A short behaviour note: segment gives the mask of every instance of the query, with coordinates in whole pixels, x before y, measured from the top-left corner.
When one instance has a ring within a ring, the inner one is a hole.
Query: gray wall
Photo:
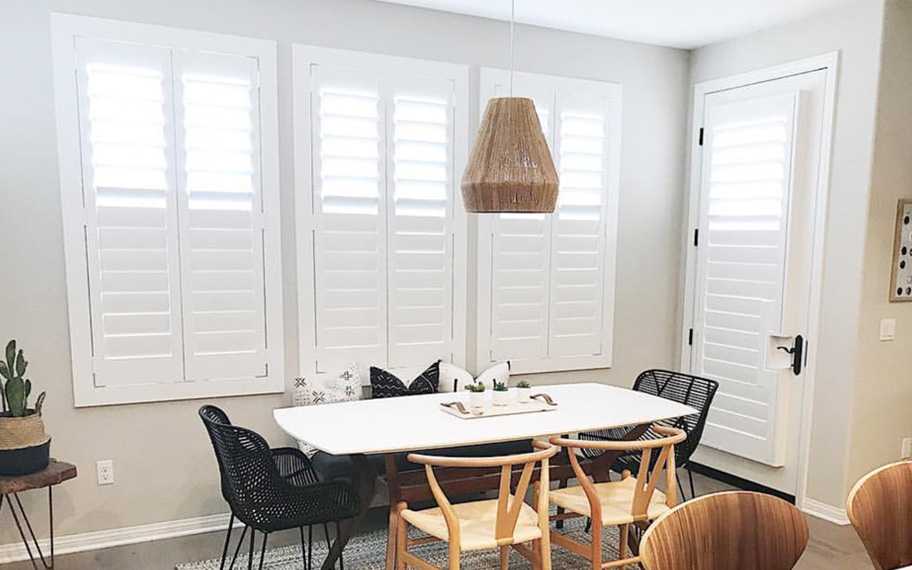
[[[894,226],[897,199],[912,199],[912,106],[909,101],[912,90],[912,3],[907,0],[888,0],[885,7],[875,145],[865,249],[860,321],[858,327],[858,356],[848,475],[845,492],[863,475],[874,468],[900,459],[901,438],[912,437],[912,351],[912,303],[888,303],[893,257]],[[879,321],[883,318],[896,318],[896,342],[879,342]]]
[[[808,497],[840,509],[844,506],[848,456],[857,354],[856,339],[859,323],[862,277],[875,122],[883,8],[882,1],[862,0],[851,5],[809,19],[696,50],[693,55],[691,78],[694,83],[777,65],[838,50],[841,57],[832,153],[831,180],[825,235],[824,288],[822,292],[821,339],[810,339],[818,344],[818,353],[807,492]]]
[[[55,456],[77,463],[82,476],[62,486],[57,495],[57,533],[63,535],[202,516],[227,511],[218,494],[215,464],[196,413],[200,401],[73,409],[50,52],[49,13],[57,11],[279,40],[281,175],[287,376],[291,378],[297,369],[296,274],[294,244],[290,45],[294,42],[485,66],[508,67],[508,27],[505,23],[358,0],[172,1],[6,0],[0,3],[0,157],[0,264],[0,339],[17,338],[29,354],[31,377],[39,389],[49,391],[46,414]],[[625,91],[619,230],[615,360],[613,369],[548,376],[553,380],[599,380],[629,386],[637,372],[648,367],[673,365],[677,334],[677,295],[689,52],[521,26],[517,28],[517,69],[623,83]],[[216,400],[239,423],[259,430],[274,444],[288,443],[271,421],[271,409],[289,404],[289,394]],[[95,485],[95,461],[114,459],[117,483],[103,488]],[[477,68],[472,68],[473,104],[477,104]],[[14,542],[7,525],[3,526],[0,543]],[[36,497],[27,497],[38,513],[43,502]]]

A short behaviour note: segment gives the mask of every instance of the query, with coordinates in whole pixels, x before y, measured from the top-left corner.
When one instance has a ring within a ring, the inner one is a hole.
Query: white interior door
[[[817,184],[821,157],[826,72],[822,70],[708,94],[703,101],[702,159],[695,258],[691,370],[696,374],[717,380],[720,384],[701,443],[715,452],[704,451],[698,460],[738,476],[793,494],[797,485],[797,443],[801,417],[802,372],[807,352],[807,338]]]

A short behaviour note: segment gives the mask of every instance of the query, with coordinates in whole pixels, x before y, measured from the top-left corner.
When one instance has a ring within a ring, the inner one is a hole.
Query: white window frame
[[[456,218],[453,266],[453,363],[464,367],[466,358],[466,343],[467,253],[468,229],[467,218],[458,185],[467,160],[469,139],[469,86],[468,67],[464,65],[296,44],[293,48],[294,152],[297,266],[298,270],[298,332],[301,376],[310,376],[320,373],[316,370],[317,356],[315,318],[314,232],[315,228],[314,203],[314,173],[312,155],[312,128],[311,113],[312,97],[309,68],[313,65],[324,65],[395,74],[452,81],[454,85],[454,175],[453,206]],[[412,379],[408,374],[421,372],[426,366],[409,366],[388,369],[400,373],[406,383]],[[359,362],[363,385],[370,385],[368,369],[371,365],[382,366],[386,363]]]
[[[54,71],[59,167],[64,237],[65,262],[75,405],[79,407],[285,392],[280,231],[276,42],[272,41],[63,14],[52,14],[52,48]],[[264,273],[266,297],[266,351],[267,373],[265,377],[123,386],[96,387],[94,381],[89,279],[84,240],[85,215],[82,203],[82,168],[74,41],[78,37],[219,53],[259,59],[260,139],[261,181],[264,207]]]
[[[613,360],[613,342],[619,189],[620,185],[623,88],[621,84],[515,71],[514,78],[525,79],[537,85],[545,85],[556,90],[584,90],[597,93],[610,100],[609,114],[606,118],[609,124],[606,198],[603,213],[606,222],[604,257],[604,283],[602,301],[602,354],[585,356],[546,357],[533,360],[511,360],[511,370],[513,374],[541,373],[604,368],[611,368]],[[478,370],[483,370],[493,364],[490,356],[494,345],[492,334],[492,232],[493,216],[483,215],[478,217],[477,269],[476,364]],[[497,84],[502,84],[509,76],[509,70],[482,67],[480,77],[480,112],[483,113],[489,99],[495,96]]]

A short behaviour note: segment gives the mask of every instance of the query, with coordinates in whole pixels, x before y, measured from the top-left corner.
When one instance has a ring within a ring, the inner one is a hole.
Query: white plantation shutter
[[[559,98],[560,107],[557,161],[560,179],[560,192],[555,213],[552,217],[552,233],[551,322],[549,352],[550,357],[598,355],[603,354],[603,305],[606,268],[605,249],[607,189],[608,116],[607,102],[598,98],[574,100],[578,95],[567,94]]]
[[[453,87],[451,82],[436,80],[413,80],[398,77],[390,83],[392,131],[391,136],[391,180],[389,246],[389,366],[396,367],[426,364],[437,357],[452,361],[454,240],[455,222],[454,208],[453,125]]]
[[[514,95],[533,98],[562,183],[557,206],[553,215],[504,214],[481,218],[479,246],[479,328],[478,367],[502,360],[511,360],[516,371],[529,372],[610,366],[614,263],[614,223],[616,212],[617,147],[619,115],[620,89],[614,85],[522,73],[515,74]],[[482,70],[483,106],[489,96],[509,96],[509,74],[496,70]]]
[[[77,77],[80,99],[85,219],[84,248],[88,271],[96,386],[123,385],[181,381],[182,375],[182,356],[176,192],[173,152],[170,54],[167,50],[79,38],[77,45]]]
[[[258,79],[256,60],[251,58],[177,51],[174,55],[176,81],[178,138],[182,168],[179,178],[181,214],[184,335],[187,380],[199,380],[218,378],[258,377],[266,375],[263,222],[263,202],[260,192]]]
[[[274,43],[63,15],[53,16],[59,149],[75,396],[78,406],[282,391],[282,386],[281,312],[278,227]],[[275,323],[267,335],[267,312]]]
[[[438,359],[461,362],[464,357],[464,341],[465,221],[456,190],[466,150],[465,94],[467,81],[465,67],[359,53],[295,46],[296,122],[300,273],[302,374],[325,373],[358,362],[365,368],[372,365],[396,369],[423,367]]]
[[[784,448],[777,421],[787,416],[784,410],[786,383],[778,381],[778,370],[767,364],[769,335],[780,333],[783,319],[782,293],[784,285],[796,99],[794,95],[761,98],[709,107],[707,113],[704,171],[708,177],[708,195],[701,201],[701,242],[697,252],[697,314],[703,317],[695,322],[694,373],[718,380],[720,385],[709,417],[703,441],[706,445],[773,465],[781,464]]]
[[[314,276],[317,299],[315,319],[317,371],[326,372],[362,357],[369,361],[386,362],[386,223],[385,147],[382,143],[385,129],[381,104],[379,79],[373,74],[324,66],[311,66],[313,144]]]

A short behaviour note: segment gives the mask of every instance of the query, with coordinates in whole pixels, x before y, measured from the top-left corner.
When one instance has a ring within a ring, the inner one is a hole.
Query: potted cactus
[[[509,390],[506,382],[499,382],[495,380],[494,382],[493,395],[493,406],[507,406],[509,402]]]
[[[41,410],[46,393],[39,394],[34,408],[28,408],[28,400],[32,390],[31,380],[24,378],[28,364],[21,348],[17,352],[16,341],[12,339],[5,348],[5,361],[0,361],[0,399],[2,406],[0,413],[0,475],[11,476],[25,475],[39,471],[47,467],[49,460],[50,437],[46,433]]]
[[[469,406],[474,410],[480,410],[484,408],[485,402],[485,383],[477,382],[466,385],[466,388],[469,392]]]
[[[516,386],[517,398],[518,403],[523,404],[528,404],[531,400],[531,384],[527,381],[523,380],[518,382]]]

